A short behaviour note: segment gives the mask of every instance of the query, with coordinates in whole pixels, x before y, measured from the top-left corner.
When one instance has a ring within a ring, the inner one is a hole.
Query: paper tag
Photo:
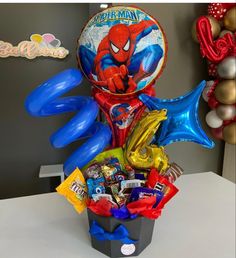
[[[133,244],[123,244],[121,247],[121,253],[124,255],[130,255],[134,253],[136,248],[135,249],[135,245]]]

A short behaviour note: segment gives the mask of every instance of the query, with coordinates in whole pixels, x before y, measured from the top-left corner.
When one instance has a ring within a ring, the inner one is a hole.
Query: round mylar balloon
[[[77,52],[78,61],[81,68],[85,75],[92,84],[112,94],[130,94],[142,90],[152,83],[160,74],[165,64],[167,51],[167,42],[163,31],[158,22],[144,11],[134,7],[116,6],[107,9],[99,13],[92,17],[84,28],[78,41],[79,44]]]

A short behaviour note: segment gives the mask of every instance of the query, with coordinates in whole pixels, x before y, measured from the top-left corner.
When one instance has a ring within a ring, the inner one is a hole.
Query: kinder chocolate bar
[[[143,181],[138,179],[134,179],[130,180],[127,180],[121,181],[121,190],[128,188],[130,188],[141,187],[143,183]]]
[[[112,202],[112,196],[109,194],[93,194],[92,197],[93,200],[96,201],[100,200],[101,198],[105,198],[110,201]]]

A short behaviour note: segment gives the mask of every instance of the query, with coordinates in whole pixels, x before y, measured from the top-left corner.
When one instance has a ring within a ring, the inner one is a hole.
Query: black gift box
[[[94,220],[101,227],[106,231],[111,233],[114,232],[116,228],[120,225],[124,225],[127,229],[129,233],[129,238],[133,240],[138,240],[133,244],[124,244],[119,240],[98,240],[93,235],[91,238],[92,247],[106,255],[110,257],[116,257],[135,256],[139,255],[151,242],[155,220],[151,220],[144,217],[138,217],[134,219],[122,220],[117,219],[113,217],[105,217],[94,214],[91,210],[87,209],[88,214],[89,226],[91,226]]]

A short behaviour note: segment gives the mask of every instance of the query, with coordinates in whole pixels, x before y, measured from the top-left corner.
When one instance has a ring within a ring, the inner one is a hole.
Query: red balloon
[[[227,11],[233,7],[235,7],[236,5],[235,3],[222,3],[220,4],[224,7],[223,8],[227,10]]]
[[[143,90],[133,94],[121,95],[117,95],[111,94],[100,89],[94,86],[92,93],[100,108],[104,114],[112,130],[113,138],[112,143],[112,147],[119,147],[123,146],[130,130],[132,129],[140,118],[146,107],[138,98],[138,97],[142,92],[150,96],[155,96],[155,91],[152,85],[150,85]]]
[[[219,104],[219,100],[218,102],[214,95],[213,93],[209,98],[208,101],[208,105],[211,109],[215,109]]]
[[[200,44],[200,48],[202,56],[207,58],[207,59],[213,63],[217,63],[221,62],[224,58],[235,53],[235,49],[234,36],[228,33],[222,37],[215,40],[214,40],[211,29],[211,25],[209,20],[206,16],[202,16],[198,18],[196,26],[198,39]]]
[[[211,3],[209,4],[208,5],[208,15],[212,16],[213,17],[218,20],[222,20],[226,12],[230,9],[235,6],[235,3]]]
[[[224,126],[222,126],[218,128],[211,128],[211,134],[212,134],[214,138],[221,140],[223,139],[223,130]]]
[[[225,120],[223,121],[223,125],[226,126],[234,122],[235,122],[236,118],[234,118],[230,120]]]
[[[217,77],[217,65],[213,63],[209,63],[208,66],[208,72],[209,76],[213,77]]]

